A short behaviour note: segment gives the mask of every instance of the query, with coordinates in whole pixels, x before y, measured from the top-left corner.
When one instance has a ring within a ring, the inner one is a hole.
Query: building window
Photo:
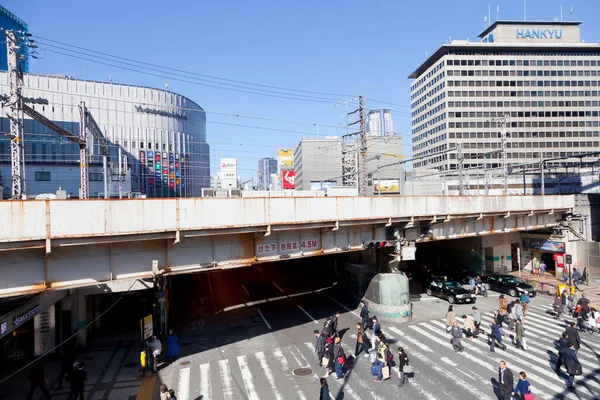
[[[51,176],[49,171],[36,171],[35,174],[35,181],[49,181],[51,180]]]
[[[98,182],[103,181],[103,173],[89,173],[89,181],[94,182]]]

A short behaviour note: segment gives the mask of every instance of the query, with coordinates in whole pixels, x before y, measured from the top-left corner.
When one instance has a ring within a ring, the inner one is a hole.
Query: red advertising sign
[[[282,173],[282,185],[283,189],[294,189],[295,187],[295,171],[293,170],[283,170]]]

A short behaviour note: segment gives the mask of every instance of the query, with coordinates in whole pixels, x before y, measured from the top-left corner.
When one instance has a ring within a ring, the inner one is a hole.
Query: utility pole
[[[464,165],[463,167],[464,157],[462,151],[462,144],[458,143],[460,144],[457,144],[457,156],[459,164],[459,196],[463,196],[465,191],[464,176]]]
[[[489,176],[487,168],[487,155],[484,155],[484,187],[485,187],[484,191],[484,195],[487,196],[489,195]]]
[[[540,191],[541,195],[545,195],[545,186],[544,167],[544,154],[542,151],[540,154],[540,172],[541,178],[540,176],[541,182],[541,187]]]
[[[357,187],[359,196],[367,196],[367,165],[366,156],[367,148],[366,125],[366,109],[364,96],[359,96],[359,105],[358,109],[346,115],[350,115],[358,112],[359,116],[359,120],[346,126],[359,124],[359,132],[349,133],[343,135],[342,146],[342,172],[343,186],[348,187]]]
[[[504,114],[503,116],[495,118],[494,120],[501,129],[500,136],[501,140],[502,160],[502,175],[503,195],[508,195],[508,176],[507,153],[507,132],[506,130],[509,119],[509,114]]]
[[[367,163],[366,159],[367,149],[366,115],[365,96],[359,96],[359,113],[360,131],[359,142],[358,165],[358,188],[359,196],[367,196]]]
[[[85,102],[81,101],[79,106],[80,114],[79,139],[80,155],[80,182],[79,199],[89,199],[89,183],[88,162],[87,139],[86,117],[85,112]]]
[[[12,200],[20,200],[22,197],[22,174],[21,165],[22,161],[21,150],[21,141],[23,133],[22,129],[21,118],[22,114],[21,105],[22,100],[21,93],[21,78],[18,65],[19,54],[18,53],[21,43],[15,31],[11,30],[5,30],[4,34],[6,38],[7,50],[7,57],[9,88],[9,96],[7,104],[9,108],[8,116],[10,123],[11,157]]]

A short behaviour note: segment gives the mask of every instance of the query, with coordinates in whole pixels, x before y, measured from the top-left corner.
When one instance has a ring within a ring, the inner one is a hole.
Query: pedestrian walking
[[[590,310],[588,323],[591,331],[590,333],[594,333],[595,332],[600,333],[600,314],[593,306]]]
[[[70,384],[72,400],[84,400],[84,390],[85,382],[87,379],[87,373],[84,369],[86,365],[82,362],[77,364],[77,365],[75,370],[71,373],[71,379]]]
[[[335,338],[334,350],[335,364],[336,380],[340,380],[343,379],[343,367],[346,361],[346,359],[340,337]]]
[[[527,345],[525,337],[524,338],[525,329],[522,322],[522,319],[518,319],[516,323],[515,332],[516,332],[515,339],[515,344],[517,348],[522,348],[523,350],[527,350]]]
[[[489,335],[488,333],[488,343],[490,346],[490,352],[495,352],[495,348],[496,344],[504,350],[506,350],[506,346],[502,343],[502,335],[498,326],[495,319],[493,317],[492,319],[492,324],[490,325],[491,331]]]
[[[318,361],[319,366],[322,366],[322,360],[325,353],[325,340],[324,336],[320,334],[318,330],[314,330],[315,340],[315,355]]]
[[[357,329],[357,336],[355,349],[355,353],[354,354],[356,358],[360,352],[361,348],[362,349],[364,353],[364,357],[368,357],[369,355],[369,350],[366,344],[367,341],[368,343],[368,339],[365,333],[361,323],[357,323],[356,325]]]
[[[575,290],[573,290],[571,295],[570,298],[570,309],[573,310],[574,310],[579,301],[579,294],[577,289],[575,287]]]
[[[578,351],[581,345],[581,341],[579,333],[576,327],[576,323],[571,321],[570,324],[565,330],[568,336],[568,340],[570,344],[572,344],[576,352]]]
[[[572,280],[575,287],[579,290],[578,284],[582,283],[581,282],[581,272],[576,268],[575,267],[572,273]]]
[[[387,344],[384,336],[380,333],[377,337],[377,348],[376,352],[377,356],[376,358],[377,370],[377,378],[374,382],[379,382],[383,380],[389,379],[391,376],[389,364],[388,360],[389,358],[389,348]]]
[[[577,354],[575,350],[574,346],[571,342],[569,347],[562,349],[563,362],[567,371],[568,376],[567,387],[571,389],[574,387],[574,377],[582,374],[582,367],[577,357]]]
[[[336,337],[338,334],[338,323],[340,315],[340,313],[338,310],[331,318],[331,322],[334,334]]]
[[[402,347],[398,348],[399,383],[399,387],[403,387],[404,383],[408,383],[408,379],[407,374],[412,372],[412,367],[409,363],[409,359],[405,351]]]
[[[325,341],[325,355],[323,359],[323,364],[326,368],[326,372],[323,378],[327,378],[333,372],[335,367],[334,352],[334,342],[332,337],[328,337]]]
[[[481,327],[481,314],[477,307],[473,306],[472,308],[473,316],[472,314],[474,324],[477,331],[477,333],[478,333],[482,332]]]
[[[455,318],[455,313],[452,305],[450,305],[446,314],[446,322],[445,320],[446,326],[446,331],[449,332],[450,332],[456,317]]]
[[[531,299],[528,293],[528,291],[524,291],[524,292],[520,297],[520,301],[523,308],[523,314],[524,316],[527,315],[529,304]]]
[[[169,364],[175,361],[179,358],[180,354],[177,334],[174,334],[172,329],[168,329],[167,344],[166,363]]]
[[[371,337],[371,348],[376,350],[377,346],[377,336],[381,334],[381,327],[377,317],[373,315],[372,320],[372,327],[373,333]]]
[[[371,326],[370,322],[368,306],[366,304],[364,300],[361,300],[360,303],[361,308],[360,313],[361,321],[363,329],[365,330]]]
[[[500,395],[499,399],[504,400],[510,400],[511,394],[513,392],[514,384],[514,379],[512,371],[507,367],[506,363],[503,359],[499,364],[498,376],[498,380],[500,387]]]
[[[545,271],[547,267],[544,261],[542,259],[541,265],[540,263],[539,269],[540,277],[544,279]]]
[[[450,331],[451,337],[451,343],[454,351],[457,352],[461,352],[465,349],[464,348],[461,341],[463,334],[462,330],[459,326],[457,321],[454,321]]]
[[[561,295],[555,297],[553,304],[553,308],[555,313],[555,319],[558,319],[563,312],[564,305],[563,304],[562,294],[559,294]]]
[[[500,310],[494,310],[493,317],[495,319],[498,326],[498,327],[502,328],[503,324],[504,320],[505,322],[505,318],[500,312]]]
[[[589,274],[588,267],[585,267],[582,274],[582,279],[584,283],[588,286],[589,286]]]
[[[499,297],[499,313],[503,316],[507,316],[508,314],[508,301],[503,293]]]
[[[465,315],[462,316],[463,320],[463,330],[466,337],[470,340],[471,340],[478,337],[478,330],[476,327],[474,322]]]
[[[519,394],[523,400],[527,400],[526,395],[531,393],[530,386],[531,388],[529,381],[528,383],[527,377],[525,372],[521,371],[519,374],[519,380],[516,386],[511,394],[511,396],[515,397],[515,394]]]
[[[161,384],[159,388],[160,400],[169,400],[169,390],[166,384]]]
[[[560,368],[563,364],[562,351],[564,348],[568,348],[570,344],[568,338],[568,334],[567,332],[563,332],[561,337],[558,341],[558,347],[557,345],[558,351],[557,362],[555,367],[555,371],[557,374],[560,373]]]
[[[331,400],[331,398],[329,392],[328,384],[326,378],[320,378],[320,395],[319,400]]]
[[[334,336],[334,332],[333,323],[331,317],[327,317],[324,323],[324,325],[322,331],[324,335],[328,337],[332,337]]]
[[[48,391],[45,386],[48,380],[44,373],[43,367],[38,360],[33,364],[29,378],[30,382],[30,388],[27,396],[27,400],[31,400],[34,392],[36,388],[39,388],[46,397],[47,399],[51,399],[52,397]]]

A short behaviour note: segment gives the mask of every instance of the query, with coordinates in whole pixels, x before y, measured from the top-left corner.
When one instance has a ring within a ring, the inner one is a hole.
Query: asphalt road
[[[345,300],[343,294],[330,286],[335,279],[317,265],[301,268],[291,264],[283,268],[278,264],[225,271],[219,271],[192,279],[188,277],[176,286],[184,300],[172,306],[177,309],[182,356],[177,362],[161,369],[158,383],[164,383],[175,390],[179,400],[238,399],[318,399],[319,379],[325,370],[318,366],[312,348],[315,329],[321,329],[325,317],[337,311],[343,312],[339,323],[346,355],[353,353],[355,344],[355,324],[359,321],[356,302]],[[404,346],[416,371],[408,384],[399,389],[397,372],[387,381],[376,383],[370,372],[370,361],[362,355],[349,358],[345,380],[336,381],[333,376],[328,379],[332,399],[384,399],[401,398],[450,399],[495,399],[498,362],[503,358],[516,375],[522,370],[527,372],[539,398],[550,399],[591,399],[600,397],[600,339],[598,335],[581,334],[585,344],[579,352],[585,374],[576,379],[577,390],[573,393],[564,389],[566,376],[553,373],[553,365],[556,361],[554,342],[560,335],[567,319],[555,320],[547,313],[551,299],[543,297],[533,299],[529,316],[526,321],[526,335],[530,346],[527,352],[508,345],[508,349],[491,353],[482,336],[472,341],[464,340],[465,350],[462,354],[453,352],[442,322],[448,305],[445,301],[424,296],[414,304],[414,321],[404,324],[383,324],[383,331],[390,340],[392,349]],[[484,325],[488,324],[491,312],[498,304],[498,294],[491,292],[488,298],[478,298],[477,305],[484,315]],[[456,305],[456,315],[471,314],[471,305]],[[293,371],[299,368],[308,368],[312,371],[306,376],[296,376]]]

